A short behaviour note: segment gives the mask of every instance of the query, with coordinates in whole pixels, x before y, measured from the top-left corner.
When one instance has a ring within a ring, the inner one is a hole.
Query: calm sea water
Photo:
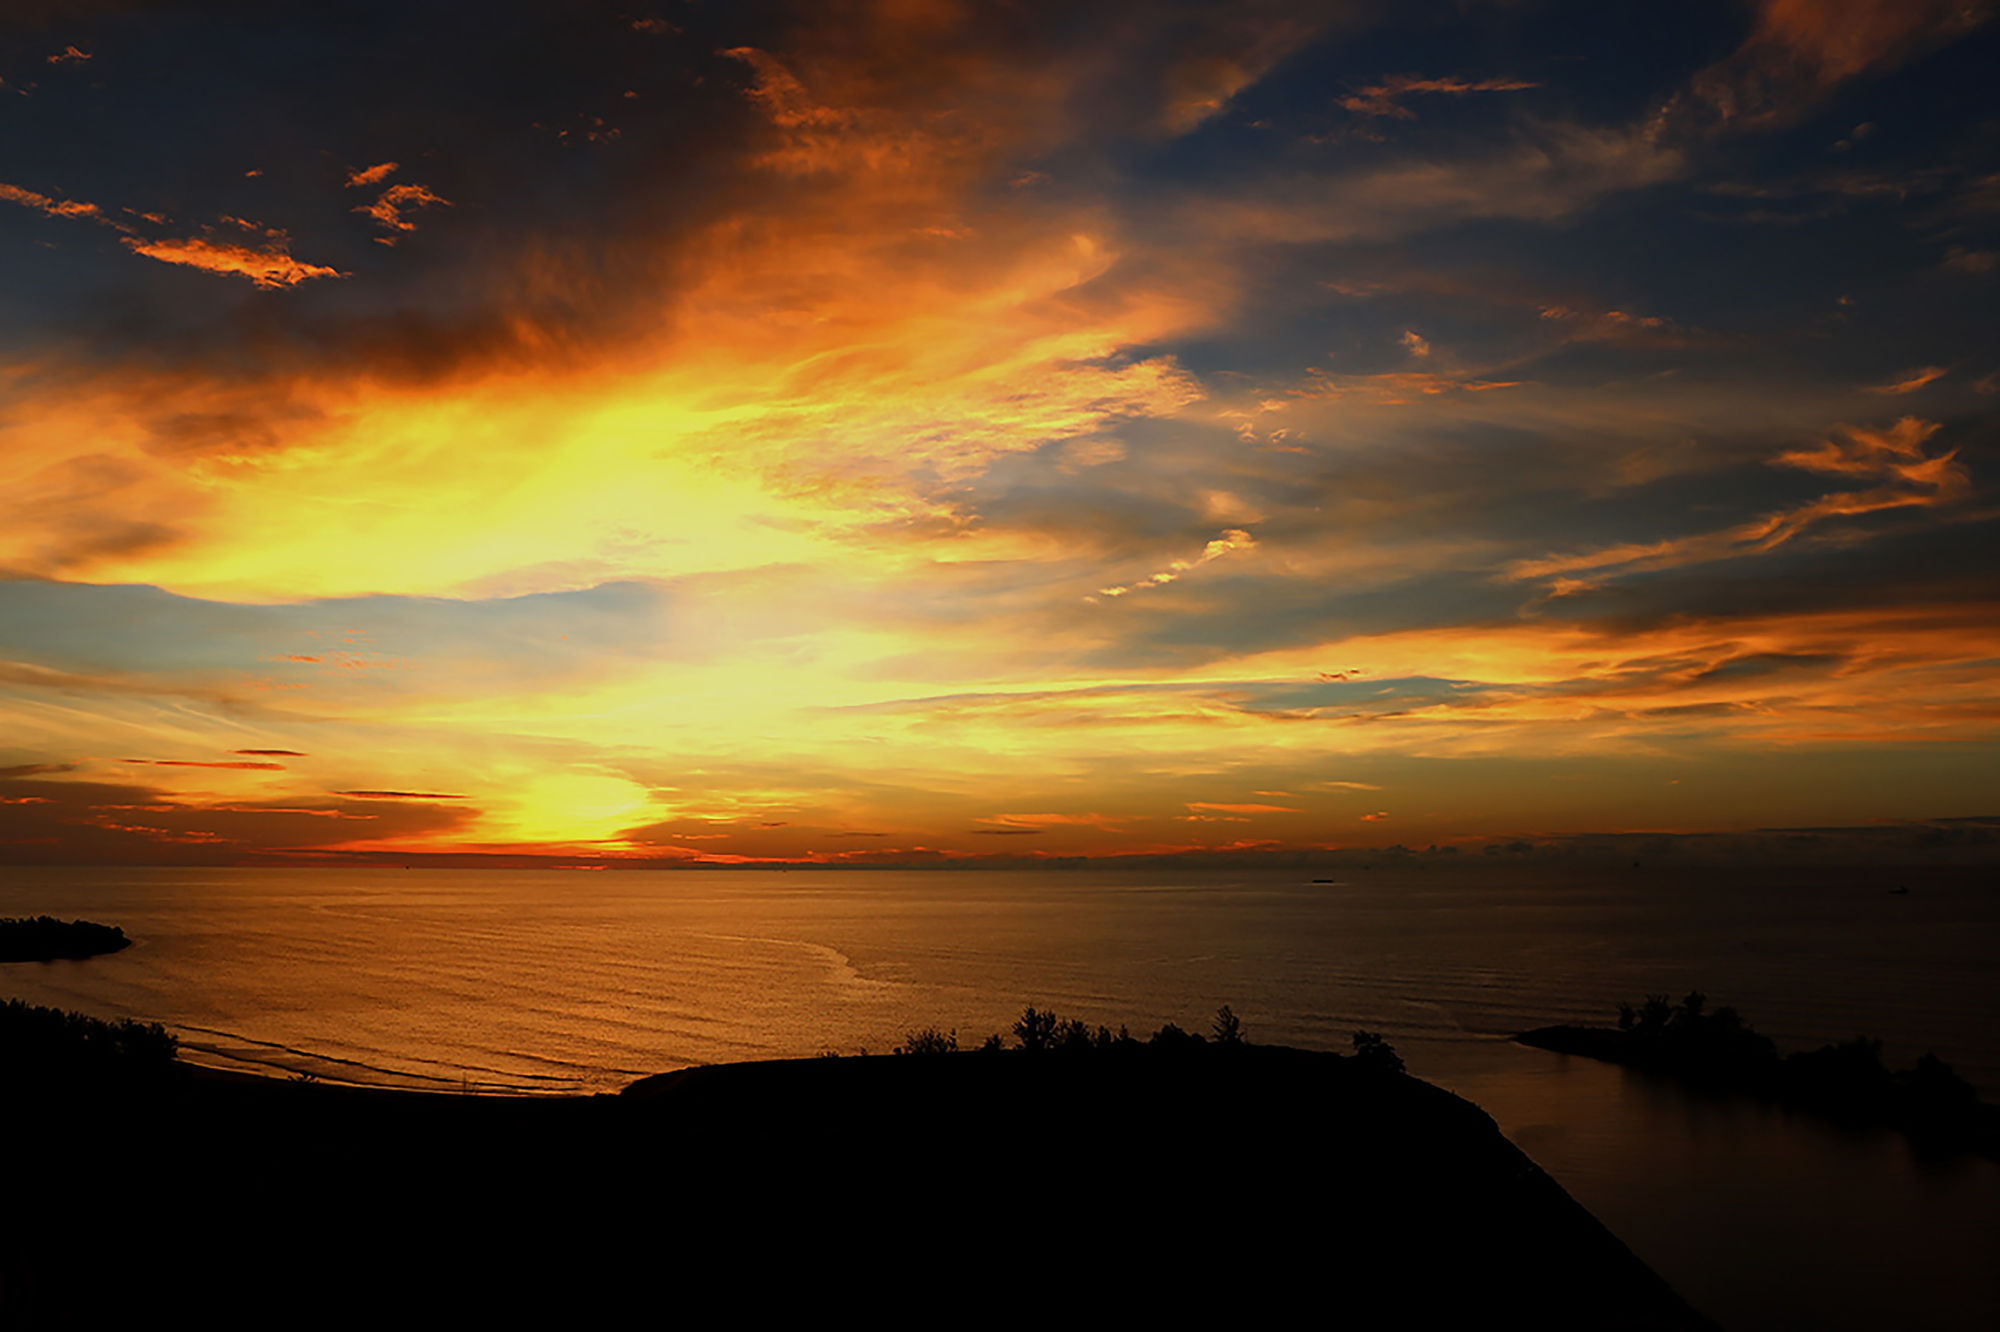
[[[1226,1001],[1261,1041],[1341,1049],[1358,1026],[1387,1034],[1417,1074],[1465,1095],[1701,1308],[1736,1328],[2000,1327],[2000,1169],[1984,1162],[1922,1163],[1893,1135],[1847,1133],[1742,1102],[1694,1098],[1635,1074],[1513,1046],[1505,1037],[1533,1025],[1607,1019],[1618,1000],[1700,987],[1788,1047],[1870,1033],[1898,1063],[1933,1048],[1993,1098],[2000,1089],[2000,890],[1973,873],[1741,872],[1418,866],[1345,871],[1331,884],[1303,876],[1102,872],[587,872],[335,870],[6,870],[0,878],[0,915],[47,913],[118,922],[139,942],[119,955],[82,962],[0,966],[0,996],[166,1023],[201,1062],[384,1084],[481,1091],[610,1090],[644,1074],[694,1063],[888,1049],[914,1026],[955,1027],[964,1041],[1007,1028],[1025,1002],[1143,1034],[1168,1020],[1198,1031]]]

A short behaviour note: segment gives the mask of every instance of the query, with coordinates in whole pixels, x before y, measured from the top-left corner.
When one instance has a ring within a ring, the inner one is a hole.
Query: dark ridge
[[[1972,1153],[2000,1161],[2000,1108],[1979,1101],[1975,1089],[1932,1053],[1923,1054],[1909,1069],[1891,1070],[1881,1060],[1881,1042],[1865,1037],[1784,1055],[1728,1006],[1710,1009],[1698,990],[1676,1005],[1662,995],[1649,996],[1641,1006],[1621,1005],[1617,1028],[1554,1026],[1519,1034],[1513,1039],[1523,1044],[1640,1069],[1703,1091],[1758,1097],[1850,1126],[1892,1128],[1903,1132],[1919,1150],[1935,1155]]]
[[[958,1052],[954,1034],[903,1043],[919,1053],[710,1066],[644,1079],[619,1096],[516,1098],[397,1092],[181,1070],[107,1093],[63,1080],[0,1081],[11,1146],[9,1204],[0,1220],[0,1305],[24,1311],[25,1326],[166,1306],[199,1284],[234,1307],[290,1308],[358,1321],[499,1312],[518,1320],[548,1309],[573,1322],[634,1313],[651,1323],[847,1321],[1278,1324],[1307,1309],[1338,1325],[1692,1329],[1710,1326],[1468,1103],[1397,1071],[1379,1038],[1352,1056],[1253,1045],[1220,1013],[1208,1036],[1067,1040],[1078,1028],[1038,1014],[1043,1045]]]
[[[0,918],[0,962],[45,961],[86,958],[118,951],[131,944],[120,927],[79,920],[65,922],[43,915],[30,918]]]

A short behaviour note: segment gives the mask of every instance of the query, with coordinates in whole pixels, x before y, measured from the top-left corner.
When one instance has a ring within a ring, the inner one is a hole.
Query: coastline
[[[1777,1104],[1841,1126],[1895,1130],[1921,1153],[1942,1157],[1963,1154],[2000,1162],[2000,1107],[1979,1100],[1974,1090],[1933,1057],[1926,1056],[1912,1069],[1893,1071],[1881,1064],[1878,1043],[1863,1038],[1779,1057],[1773,1045],[1745,1027],[1735,1027],[1739,1040],[1704,1043],[1703,1038],[1663,1041],[1640,1030],[1557,1024],[1516,1034],[1512,1041],[1524,1046],[1624,1067],[1665,1081],[1693,1094],[1724,1095]]]

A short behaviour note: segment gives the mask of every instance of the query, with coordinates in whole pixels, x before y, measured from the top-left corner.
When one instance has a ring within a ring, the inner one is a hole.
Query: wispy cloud
[[[113,226],[119,225],[106,218],[96,204],[79,201],[57,199],[10,184],[0,183],[0,198],[56,217],[89,219]]]
[[[1909,372],[1900,379],[1868,388],[1867,392],[1880,395],[1905,395],[1919,390],[1949,374],[1948,368],[1939,366],[1927,366]]]
[[[288,251],[288,242],[281,237],[267,238],[257,246],[195,236],[151,241],[129,236],[123,243],[135,253],[166,263],[190,267],[212,273],[245,277],[258,289],[273,290],[291,287],[307,280],[348,276],[333,267],[297,261]]]
[[[1694,77],[1688,96],[1667,111],[1731,130],[1760,130],[1794,123],[1816,108],[1834,88],[1862,74],[1896,66],[1926,47],[1941,45],[1977,27],[1989,17],[1990,5],[1980,0],[1760,0],[1756,25],[1739,48]]]
[[[0,183],[0,198],[54,217],[91,222],[121,233],[120,243],[135,254],[167,263],[191,267],[218,274],[247,277],[258,289],[282,289],[310,279],[348,276],[332,267],[299,261],[290,254],[287,233],[228,215],[217,220],[221,230],[198,236],[147,237],[135,225],[110,214],[94,203],[57,199],[18,186]],[[136,218],[157,227],[169,221],[163,214],[134,213]]]
[[[363,187],[375,184],[385,179],[399,169],[399,163],[395,161],[386,161],[375,165],[350,171],[345,180],[345,186],[349,188]]]
[[[460,794],[373,789],[342,790],[336,794],[359,799],[429,801],[467,799]]]
[[[1940,425],[1907,416],[1886,429],[1847,427],[1815,448],[1789,450],[1772,459],[1772,465],[1881,481],[1871,489],[1831,494],[1724,529],[1649,543],[1622,544],[1584,553],[1518,561],[1508,567],[1506,576],[1514,580],[1549,579],[1552,593],[1564,596],[1598,586],[1603,579],[1768,553],[1796,540],[1821,523],[1890,510],[1936,506],[1962,498],[1971,484],[1966,470],[1955,461],[1956,450],[1928,455],[1923,447]]]
[[[1523,91],[1540,87],[1537,82],[1508,78],[1468,79],[1452,77],[1438,78],[1405,74],[1392,76],[1340,98],[1337,103],[1352,114],[1372,118],[1416,119],[1416,112],[1405,104],[1409,99],[1421,96],[1445,96],[1460,97],[1475,93]]]
[[[416,226],[406,215],[413,210],[434,206],[450,206],[451,202],[420,184],[404,183],[391,186],[382,192],[372,203],[357,207],[353,211],[369,216],[378,224],[394,232],[412,232]],[[378,237],[379,243],[394,244],[394,237]]]
[[[284,771],[284,765],[272,762],[252,761],[214,761],[129,759],[125,762],[155,766],[239,770],[261,770]]]
[[[1176,559],[1164,569],[1136,582],[1100,588],[1096,595],[1111,598],[1121,597],[1133,592],[1166,585],[1176,581],[1190,571],[1208,564],[1233,552],[1252,548],[1257,544],[1251,534],[1240,529],[1230,529],[1206,544],[1200,554],[1190,559]]]

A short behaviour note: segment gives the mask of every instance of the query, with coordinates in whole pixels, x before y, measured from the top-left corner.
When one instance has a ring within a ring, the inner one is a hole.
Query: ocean
[[[1700,989],[1790,1049],[1867,1033],[1899,1064],[1932,1049],[1993,1098],[2000,1097],[2000,888],[1975,871],[1452,865],[1426,860],[1329,871],[482,871],[370,869],[10,869],[0,872],[0,915],[49,914],[119,923],[137,943],[123,953],[81,962],[0,965],[0,996],[167,1024],[197,1062],[318,1078],[469,1092],[607,1092],[648,1073],[699,1063],[891,1050],[913,1028],[955,1029],[963,1045],[1008,1028],[1025,1003],[1143,1035],[1167,1021],[1198,1032],[1227,1003],[1257,1041],[1344,1049],[1356,1028],[1381,1032],[1419,1075],[1481,1104],[1514,1140],[1699,1307],[1732,1328],[2000,1327],[2000,1168],[1983,1161],[1925,1162],[1893,1134],[1847,1131],[1741,1101],[1692,1096],[1639,1074],[1512,1045],[1509,1034],[1553,1022],[1608,1022],[1620,1001]]]

